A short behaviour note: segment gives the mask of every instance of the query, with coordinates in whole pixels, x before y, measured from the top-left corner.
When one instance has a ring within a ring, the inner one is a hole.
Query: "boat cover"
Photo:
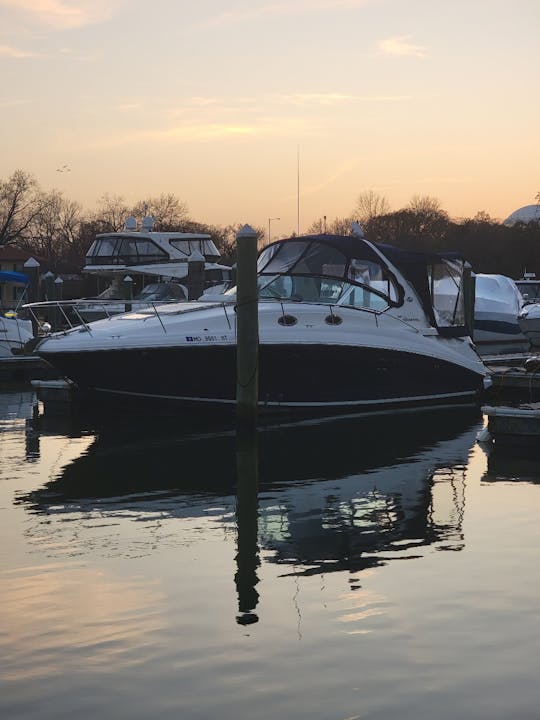
[[[27,275],[23,273],[12,271],[0,271],[0,282],[7,282],[18,283],[29,284],[29,279]]]

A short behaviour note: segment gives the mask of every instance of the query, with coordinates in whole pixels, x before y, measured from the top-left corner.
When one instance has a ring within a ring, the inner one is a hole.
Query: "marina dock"
[[[482,439],[494,441],[496,445],[508,445],[531,448],[540,449],[540,402],[527,404],[522,404],[518,407],[502,406],[483,406],[482,411],[488,418],[487,430],[489,435]]]
[[[34,380],[49,380],[58,377],[58,373],[53,369],[51,365],[41,358],[36,355],[15,355],[12,357],[0,358],[0,383],[28,383]]]
[[[520,353],[522,354],[485,356],[483,359],[493,384],[492,393],[496,392],[499,396],[512,396],[517,400],[529,402],[540,400],[540,357],[536,369],[533,361],[536,355],[529,353]]]

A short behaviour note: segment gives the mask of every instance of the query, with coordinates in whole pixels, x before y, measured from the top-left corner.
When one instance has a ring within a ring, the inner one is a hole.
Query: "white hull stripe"
[[[464,391],[462,392],[381,399],[350,401],[312,402],[258,402],[259,407],[294,408],[341,407],[352,407],[423,401],[448,399],[462,397],[472,397],[476,396],[476,391]],[[102,393],[154,399],[175,400],[179,401],[227,405],[231,406],[236,405],[236,400],[206,398],[145,393],[115,390],[97,387],[95,390]]]

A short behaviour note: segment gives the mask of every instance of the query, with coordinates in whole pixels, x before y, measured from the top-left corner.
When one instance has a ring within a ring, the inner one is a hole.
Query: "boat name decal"
[[[197,343],[202,342],[225,342],[229,341],[229,337],[226,335],[206,335],[202,337],[200,336],[186,336],[186,342],[193,342]]]

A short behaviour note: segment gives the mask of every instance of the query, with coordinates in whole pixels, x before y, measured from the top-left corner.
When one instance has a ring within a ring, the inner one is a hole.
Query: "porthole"
[[[343,321],[341,317],[332,313],[325,318],[325,322],[330,325],[340,325]]]
[[[278,323],[281,325],[286,326],[292,326],[298,323],[297,318],[291,315],[286,314],[282,314],[278,319]]]

